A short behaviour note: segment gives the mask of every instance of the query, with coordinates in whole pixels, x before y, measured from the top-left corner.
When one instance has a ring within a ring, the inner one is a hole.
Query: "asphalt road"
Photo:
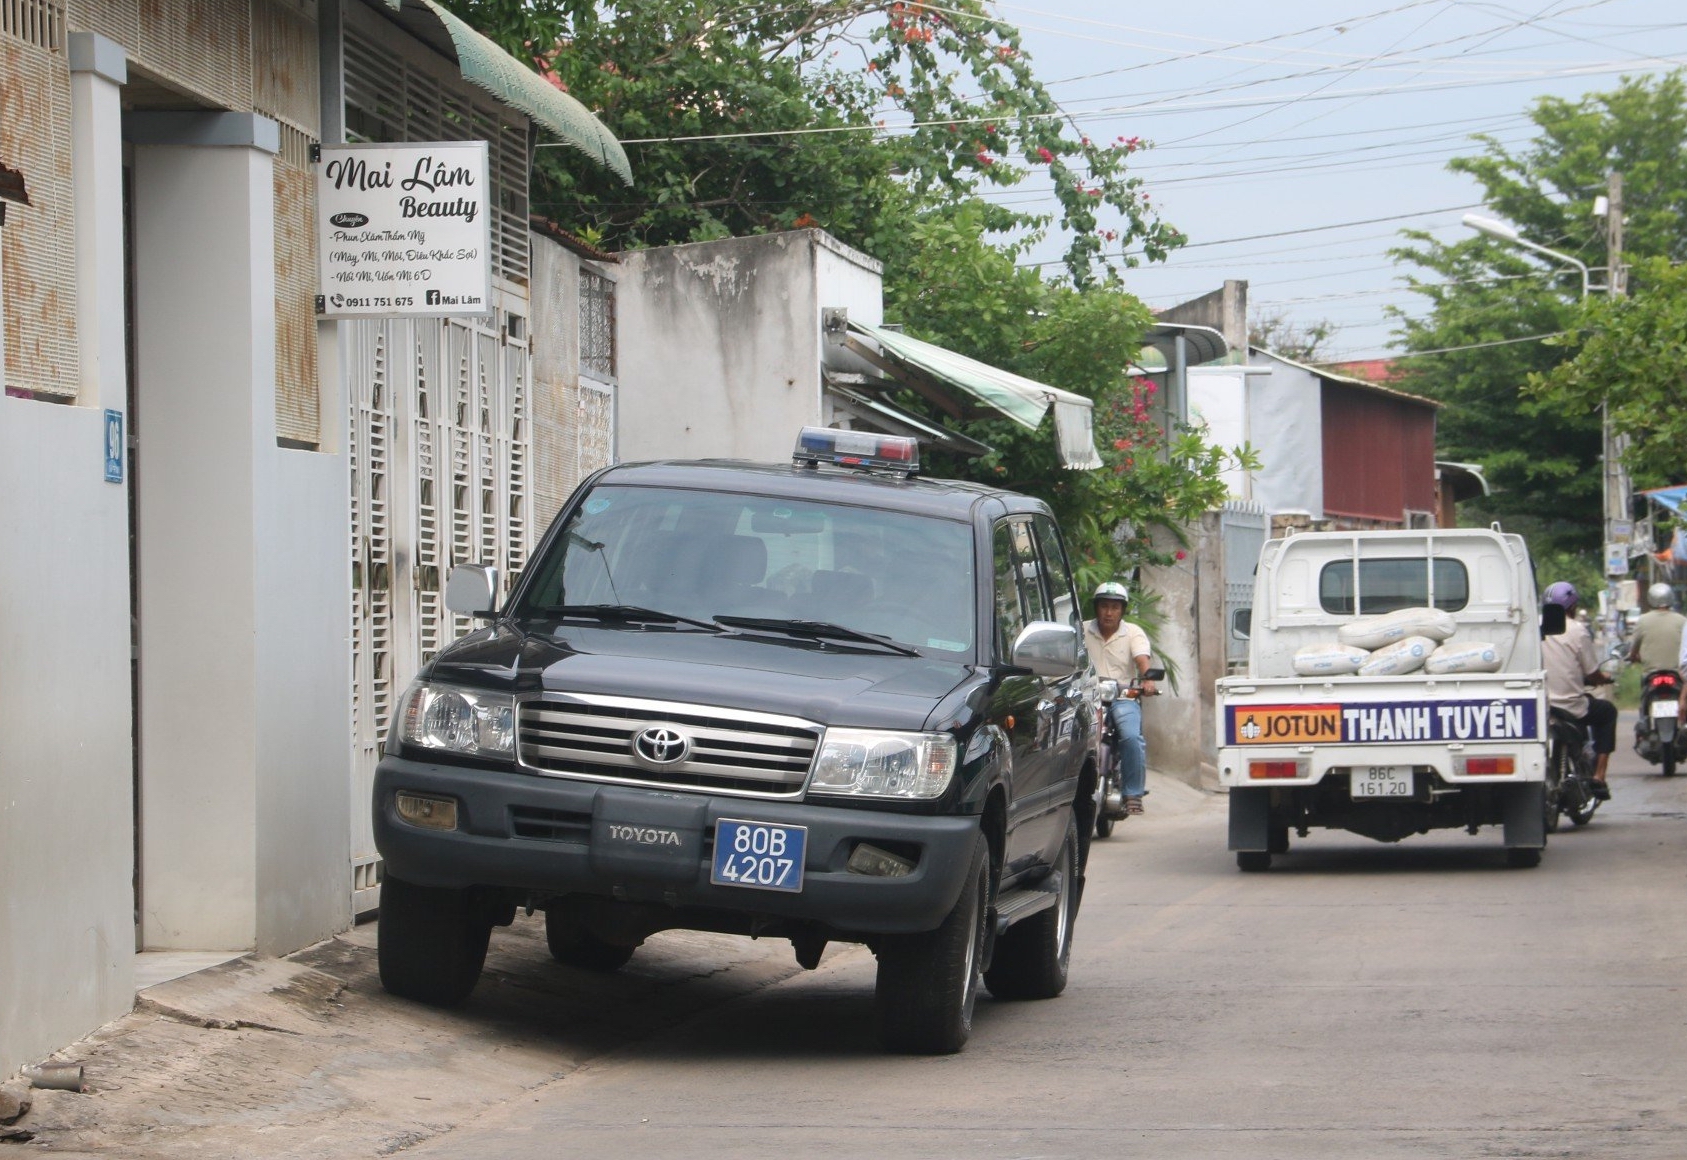
[[[1392,846],[1319,831],[1262,874],[1239,874],[1225,848],[1225,801],[1157,777],[1147,813],[1095,845],[1067,994],[1042,1004],[981,1002],[971,1045],[957,1057],[914,1059],[879,1055],[870,1027],[874,960],[860,947],[831,947],[817,972],[798,971],[787,943],[676,931],[657,936],[616,976],[594,976],[552,962],[537,915],[496,934],[486,974],[466,1008],[444,1012],[384,995],[375,977],[372,923],[284,960],[251,957],[144,991],[136,1010],[60,1055],[87,1064],[86,1092],[37,1091],[29,1114],[0,1130],[0,1142],[60,1157],[470,1158],[945,1157],[1611,1157],[1687,1158],[1687,775],[1666,781],[1624,749],[1613,761],[1615,797],[1584,830],[1562,829],[1535,870],[1506,869],[1498,830],[1420,836]]]
[[[589,1063],[562,1080],[494,1109],[406,1154],[429,1157],[1000,1156],[1304,1157],[1687,1156],[1687,777],[1663,780],[1628,751],[1614,757],[1614,797],[1587,828],[1555,834],[1539,869],[1506,869],[1497,831],[1421,836],[1393,846],[1317,831],[1263,875],[1239,874],[1225,849],[1221,798],[1151,812],[1095,847],[1068,992],[1053,1002],[982,1003],[969,1049],[949,1059],[885,1058],[876,1052],[869,1023],[874,960],[858,948],[832,948],[819,969],[775,983]]]

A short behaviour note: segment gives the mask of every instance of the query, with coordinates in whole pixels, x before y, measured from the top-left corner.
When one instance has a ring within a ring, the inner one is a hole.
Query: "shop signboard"
[[[491,311],[490,208],[487,142],[459,142],[322,145],[317,166],[319,282],[317,312],[325,317],[485,315]]]

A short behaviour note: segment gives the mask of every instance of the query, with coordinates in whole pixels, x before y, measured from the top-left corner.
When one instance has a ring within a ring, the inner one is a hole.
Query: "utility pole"
[[[1601,402],[1604,541],[1607,558],[1607,615],[1611,618],[1610,631],[1616,632],[1620,614],[1616,610],[1617,577],[1627,574],[1633,538],[1632,499],[1628,472],[1622,461],[1629,440],[1612,431],[1608,402]],[[1626,296],[1627,273],[1621,259],[1624,223],[1622,173],[1613,171],[1608,174],[1606,222],[1607,259],[1606,290],[1609,297]]]

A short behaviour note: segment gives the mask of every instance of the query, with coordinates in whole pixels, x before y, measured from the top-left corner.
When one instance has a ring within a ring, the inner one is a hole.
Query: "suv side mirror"
[[[453,568],[448,577],[445,594],[445,605],[451,612],[466,616],[489,616],[495,611],[498,580],[498,570],[495,566],[479,564],[460,564]]]
[[[1562,635],[1566,631],[1567,617],[1566,610],[1560,605],[1553,603],[1542,604],[1540,623],[1540,631],[1543,638],[1550,636]]]
[[[1056,678],[1070,676],[1079,667],[1079,651],[1082,643],[1077,631],[1070,626],[1049,621],[1031,621],[1019,634],[1012,646],[1010,664],[1028,670],[1036,676]]]

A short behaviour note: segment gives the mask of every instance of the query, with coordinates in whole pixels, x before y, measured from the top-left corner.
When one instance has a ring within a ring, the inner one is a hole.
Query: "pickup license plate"
[[[1679,714],[1679,703],[1669,700],[1659,700],[1652,703],[1650,711],[1652,718],[1677,718]]]
[[[1411,798],[1414,791],[1413,769],[1409,766],[1371,766],[1355,768],[1351,775],[1351,795],[1355,799]]]
[[[716,825],[711,880],[713,884],[792,892],[802,890],[804,856],[806,844],[806,827],[781,825],[747,820],[719,819]]]

